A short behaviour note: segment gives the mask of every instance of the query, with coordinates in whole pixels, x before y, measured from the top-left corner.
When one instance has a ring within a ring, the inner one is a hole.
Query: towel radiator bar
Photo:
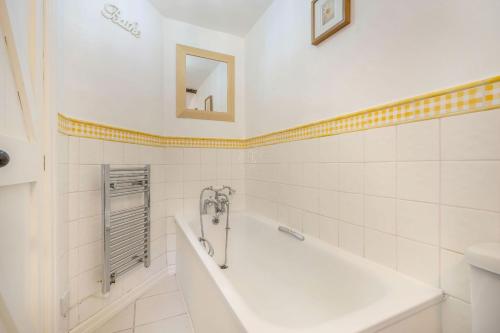
[[[150,266],[150,192],[150,166],[125,168],[121,167],[113,168],[108,164],[101,165],[102,179],[102,216],[104,235],[104,246],[102,290],[103,294],[110,292],[111,284],[116,283],[116,279],[142,264],[146,267]],[[113,210],[113,201],[117,198],[143,194],[142,204],[129,208],[117,210]]]

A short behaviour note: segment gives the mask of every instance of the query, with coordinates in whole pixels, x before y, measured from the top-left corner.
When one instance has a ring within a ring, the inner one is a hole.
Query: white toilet
[[[500,333],[500,243],[486,243],[476,245],[468,248],[465,254],[466,259],[471,266],[471,299],[472,321],[472,333]]]

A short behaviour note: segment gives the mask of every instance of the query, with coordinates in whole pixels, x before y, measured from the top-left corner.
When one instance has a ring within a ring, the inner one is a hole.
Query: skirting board
[[[69,333],[92,333],[98,329],[133,302],[149,289],[163,278],[173,274],[172,270],[168,268],[164,268],[163,270],[157,273],[147,280],[109,305],[86,320],[77,325],[76,327],[69,331]]]

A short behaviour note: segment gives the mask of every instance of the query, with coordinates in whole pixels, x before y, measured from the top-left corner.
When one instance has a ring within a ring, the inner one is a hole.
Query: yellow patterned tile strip
[[[247,148],[315,138],[381,127],[398,125],[404,123],[413,122],[500,108],[500,76],[468,84],[369,109],[346,115],[299,126],[247,139],[202,138],[184,137],[166,137],[73,119],[59,114],[59,131],[64,134],[75,136],[137,144],[153,146],[179,147],[222,148]]]
[[[244,148],[246,140],[242,139],[208,138],[178,137],[170,137],[151,134],[85,121],[75,119],[59,114],[58,117],[58,124],[59,132],[67,135],[81,137],[134,144],[151,146],[178,147],[222,148]]]

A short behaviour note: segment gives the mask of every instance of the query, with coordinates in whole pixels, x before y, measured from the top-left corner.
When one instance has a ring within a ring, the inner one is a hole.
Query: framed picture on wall
[[[311,7],[311,39],[313,45],[317,45],[334,34],[341,29],[350,23],[350,0],[312,0]]]
[[[207,97],[204,102],[205,106],[204,108],[206,112],[207,111],[212,112],[213,110],[213,96],[211,95]]]

